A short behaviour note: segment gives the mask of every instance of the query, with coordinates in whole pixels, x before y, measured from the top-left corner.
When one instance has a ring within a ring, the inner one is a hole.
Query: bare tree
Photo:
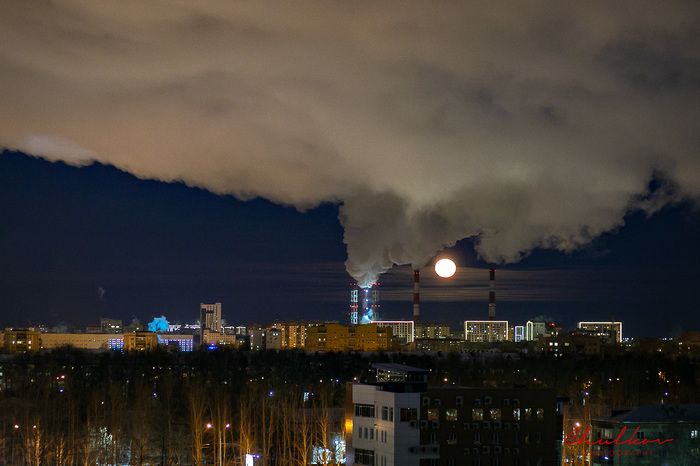
[[[192,453],[192,458],[196,466],[201,466],[203,463],[204,435],[206,430],[206,424],[208,415],[207,404],[207,393],[206,388],[202,382],[198,381],[192,381],[186,386],[187,394],[188,420],[190,429]]]

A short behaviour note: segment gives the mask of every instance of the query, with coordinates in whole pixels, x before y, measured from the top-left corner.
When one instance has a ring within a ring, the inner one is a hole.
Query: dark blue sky
[[[172,323],[194,321],[199,302],[222,302],[225,319],[232,324],[266,323],[276,318],[346,320],[351,277],[344,270],[345,253],[337,206],[328,204],[304,213],[259,199],[245,202],[179,184],[137,179],[112,167],[99,164],[78,168],[6,151],[0,157],[0,326],[73,324],[79,329],[103,316],[146,321],[164,314]],[[577,320],[622,319],[628,336],[668,336],[700,328],[697,274],[700,261],[700,217],[686,205],[664,209],[649,219],[642,213],[628,215],[625,226],[616,233],[606,234],[573,254],[536,250],[520,263],[498,268],[498,317],[520,322],[543,314],[571,328]],[[486,317],[488,264],[477,260],[470,240],[464,240],[444,253],[456,259],[461,268],[454,281],[437,281],[429,266],[423,269],[423,318],[457,321]],[[388,319],[405,319],[411,315],[412,281],[409,267],[396,267],[381,277],[383,314]]]
[[[193,319],[199,302],[221,301],[229,323],[265,322],[277,318],[322,318],[343,321],[348,307],[348,284],[382,282],[382,313],[387,319],[411,316],[411,266],[429,270],[437,252],[448,246],[461,268],[449,282],[422,273],[422,318],[457,321],[486,317],[488,262],[500,264],[497,276],[498,317],[518,322],[544,315],[571,328],[579,319],[622,319],[629,335],[672,335],[697,327],[698,215],[693,206],[700,205],[700,34],[700,1],[682,1],[659,5],[637,1],[548,3],[509,0],[504,4],[376,2],[154,2],[100,4],[87,0],[4,3],[0,19],[0,144],[2,188],[0,319],[6,325],[70,322],[81,327],[102,315],[147,320],[162,314],[176,322]]]

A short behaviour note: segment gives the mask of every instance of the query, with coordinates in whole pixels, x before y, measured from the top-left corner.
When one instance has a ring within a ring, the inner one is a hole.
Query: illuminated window
[[[691,430],[690,435],[691,438],[693,439],[697,439],[698,437],[698,430]]]
[[[490,409],[490,416],[492,420],[500,420],[501,418],[501,409],[495,408],[497,409]]]
[[[457,421],[458,419],[457,409],[446,409],[445,416],[446,421]]]
[[[515,421],[519,421],[520,419],[520,408],[514,408],[513,411],[513,418]]]
[[[472,419],[475,420],[483,420],[483,409],[475,408],[476,409],[472,409]]]
[[[524,419],[527,420],[531,419],[532,411],[532,409],[530,408],[524,408]]]
[[[427,412],[428,420],[439,420],[439,409],[428,409]]]
[[[537,408],[536,410],[536,414],[537,420],[543,420],[544,418],[544,409],[542,408]]]

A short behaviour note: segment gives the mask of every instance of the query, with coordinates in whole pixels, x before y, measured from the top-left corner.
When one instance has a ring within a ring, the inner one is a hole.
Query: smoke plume
[[[325,202],[338,203],[348,251],[347,270],[364,285],[395,264],[422,265],[441,249],[463,238],[475,238],[480,257],[492,262],[517,261],[535,247],[571,250],[618,226],[631,207],[651,210],[682,197],[700,197],[699,119],[700,85],[700,3],[691,0],[665,3],[638,1],[600,2],[441,2],[439,7],[418,2],[227,2],[99,2],[61,0],[52,2],[8,2],[0,16],[0,146],[81,166],[97,160],[148,179],[175,180],[245,199],[260,197],[304,210]],[[654,173],[661,173],[677,189],[648,195],[647,186]]]

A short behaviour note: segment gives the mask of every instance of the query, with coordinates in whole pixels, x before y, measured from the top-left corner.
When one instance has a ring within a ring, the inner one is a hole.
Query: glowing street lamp
[[[223,451],[225,450],[226,444],[225,436],[223,433],[223,429],[217,429],[218,441],[219,445],[218,446],[219,453],[218,458],[218,465],[223,466]],[[213,423],[207,423],[206,426],[207,429],[213,429]],[[232,425],[229,423],[224,423],[224,429],[229,429]]]

